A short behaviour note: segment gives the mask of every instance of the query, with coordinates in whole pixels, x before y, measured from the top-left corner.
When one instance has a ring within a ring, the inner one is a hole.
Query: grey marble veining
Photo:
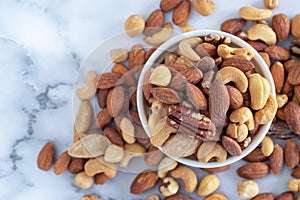
[[[116,178],[101,186],[95,186],[88,190],[77,189],[73,182],[74,176],[66,172],[62,175],[56,177],[52,170],[45,172],[38,170],[36,163],[36,158],[39,151],[48,140],[53,141],[58,155],[65,150],[72,143],[73,111],[72,97],[73,87],[77,73],[81,64],[93,49],[113,35],[123,32],[124,21],[130,14],[141,14],[145,19],[151,11],[158,8],[159,0],[113,0],[109,1],[97,0],[0,0],[0,105],[0,136],[2,142],[0,146],[0,199],[25,200],[79,199],[83,194],[94,193],[99,195],[105,200],[109,199],[114,200],[144,199],[152,193],[158,193],[157,187],[143,195],[137,196],[129,193],[130,185],[136,174],[132,173],[120,172]],[[254,5],[260,7],[264,7],[261,0],[235,0],[231,1],[215,0],[216,10],[210,17],[203,17],[192,11],[189,24],[199,29],[218,29],[220,24],[225,18],[238,17],[238,8],[244,5]],[[241,179],[235,175],[235,169],[244,162],[240,162],[231,166],[231,171],[218,174],[222,182],[218,192],[223,192],[231,199],[238,199],[235,186]],[[267,179],[256,181],[260,184],[261,192],[273,192],[277,194],[287,190],[286,183],[290,178],[289,171],[285,168],[279,177],[281,181],[277,186],[271,185],[277,178],[270,175]],[[287,12],[290,17],[297,14],[300,3],[296,0],[280,1],[280,6],[274,13]],[[199,178],[203,177],[207,173],[200,170],[195,169]],[[171,20],[170,12],[166,17],[166,22]],[[202,199],[193,194],[194,199]],[[173,27],[179,32],[179,27]]]

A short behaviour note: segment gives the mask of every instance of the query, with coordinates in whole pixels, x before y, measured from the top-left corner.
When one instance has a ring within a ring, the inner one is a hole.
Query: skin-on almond
[[[275,60],[284,61],[289,59],[291,55],[288,49],[284,48],[284,47],[272,45],[273,46],[269,46],[264,49],[265,52],[269,54],[270,58],[271,58]]]
[[[296,85],[300,84],[300,67],[296,66],[295,66],[293,67],[289,70],[288,78],[287,76],[287,78],[288,82],[292,85]]]
[[[299,179],[300,177],[300,167],[297,167],[296,170],[295,168],[291,174],[291,176],[293,176],[295,178]]]
[[[109,113],[107,108],[102,109],[98,114],[95,122],[95,127],[99,127],[103,128],[111,121],[112,117]]]
[[[164,103],[169,104],[176,104],[180,102],[180,98],[181,99],[179,95],[176,91],[169,88],[161,87],[156,87],[151,89],[151,94],[158,100]]]
[[[56,175],[60,175],[61,174],[67,169],[69,164],[71,160],[71,158],[66,150],[65,152],[60,155],[56,162],[54,166],[54,172]]]
[[[259,194],[252,198],[252,200],[274,200],[275,199],[275,195],[271,193],[263,193]]]
[[[37,164],[40,169],[44,171],[49,171],[54,161],[54,146],[52,142],[47,142],[41,150],[38,156],[37,160]]]
[[[282,42],[286,40],[289,34],[290,30],[290,24],[291,24],[290,20],[287,15],[281,13],[281,14],[274,15],[272,18],[272,27],[274,31],[276,34],[277,38],[279,42]]]
[[[276,197],[275,200],[294,200],[295,198],[295,194],[293,192],[289,191],[288,191],[286,192],[285,192]]]
[[[76,174],[84,170],[84,165],[86,161],[85,159],[81,158],[75,158],[71,160],[70,163],[68,167],[68,171],[73,174]]]
[[[226,165],[222,167],[210,168],[202,168],[202,170],[207,171],[213,173],[219,172],[223,172],[229,170],[230,169],[230,165]]]
[[[255,148],[250,154],[249,154],[245,157],[243,159],[248,162],[262,162],[268,159],[267,158],[267,157],[264,156],[262,152],[260,147]]]
[[[130,192],[134,194],[140,194],[145,192],[151,189],[155,185],[158,180],[158,176],[156,172],[152,171],[145,171],[141,173],[137,175],[137,176],[133,181],[130,188]]]
[[[235,67],[239,69],[244,72],[246,72],[254,68],[254,66],[252,62],[242,58],[236,57],[232,57],[234,58],[230,58],[223,61],[221,65],[222,69],[224,67],[230,66]]]
[[[164,12],[168,12],[177,7],[181,1],[182,0],[161,0],[160,5],[161,10]]]
[[[108,126],[106,127],[105,127],[103,131],[105,136],[114,144],[119,146],[123,146],[123,142],[122,138],[118,132],[114,129]]]
[[[283,165],[284,159],[283,154],[283,150],[281,146],[277,144],[274,147],[274,149],[270,157],[269,158],[269,162],[270,170],[273,175],[278,175],[281,171]]]
[[[298,145],[292,140],[288,140],[285,145],[284,152],[285,163],[288,168],[292,169],[296,167],[299,163],[299,152]]]
[[[291,130],[295,133],[299,135],[300,133],[300,107],[298,103],[291,101],[293,102],[290,102],[286,105],[284,110],[285,114],[285,118],[288,125]]]
[[[235,110],[241,107],[243,103],[243,98],[242,94],[239,90],[232,86],[228,86],[230,85],[226,86],[227,89],[230,97],[230,108],[234,110]]]
[[[268,173],[269,168],[268,165],[262,162],[254,162],[241,166],[243,167],[238,168],[236,172],[238,176],[242,177],[243,178],[253,180],[253,179],[257,179],[265,177]]]
[[[162,11],[158,9],[156,9],[150,14],[146,21],[145,26],[144,32],[143,32],[145,36],[149,36],[160,30],[160,28],[163,24],[164,19],[164,15]]]
[[[118,82],[121,77],[121,75],[116,73],[105,73],[98,75],[96,82],[97,84],[97,88],[102,89],[108,89],[115,86]]]
[[[190,101],[196,109],[205,110],[207,109],[207,100],[205,96],[201,90],[196,86],[192,84],[188,83],[186,86],[186,92],[188,97]]]
[[[183,0],[177,7],[174,11],[173,13],[173,17],[172,17],[174,24],[181,27],[185,26],[188,20],[190,15],[191,5],[190,1],[188,0]]]
[[[237,18],[232,18],[227,20],[222,23],[220,28],[221,30],[222,31],[233,34],[236,34],[237,32],[242,30],[246,25],[247,21],[245,19]]]
[[[264,50],[267,46],[265,43],[259,40],[251,41],[253,40],[248,40],[247,43],[251,45],[256,51],[261,52],[259,51],[264,51]]]
[[[107,97],[107,110],[110,116],[114,117],[118,115],[119,115],[122,110],[124,104],[125,98],[125,90],[123,86],[117,86],[110,90]]]

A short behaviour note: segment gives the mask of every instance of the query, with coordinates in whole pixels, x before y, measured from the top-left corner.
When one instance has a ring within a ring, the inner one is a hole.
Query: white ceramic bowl
[[[146,112],[147,110],[143,93],[142,88],[145,72],[155,64],[161,63],[163,59],[167,53],[172,52],[177,48],[179,42],[184,39],[196,36],[204,36],[210,34],[217,34],[222,35],[231,39],[231,43],[239,47],[244,47],[250,49],[254,53],[254,57],[252,60],[255,66],[255,70],[263,76],[268,79],[271,86],[271,92],[275,95],[275,91],[274,82],[271,74],[267,66],[264,61],[255,49],[251,47],[248,43],[235,36],[221,31],[209,30],[197,30],[190,32],[184,33],[173,38],[169,40],[160,46],[152,55],[148,60],[145,65],[141,73],[138,84],[137,91],[137,106],[140,118],[143,126],[148,136],[150,136],[150,131],[147,122],[148,117]],[[267,133],[271,125],[271,121],[261,126],[258,132],[254,137],[250,145],[241,152],[243,153],[239,156],[229,156],[225,162],[216,162],[203,163],[196,160],[192,160],[187,158],[176,158],[171,156],[164,152],[162,147],[159,147],[160,150],[170,157],[174,159],[183,164],[194,167],[207,168],[219,167],[231,164],[241,159],[247,155],[257,147]]]

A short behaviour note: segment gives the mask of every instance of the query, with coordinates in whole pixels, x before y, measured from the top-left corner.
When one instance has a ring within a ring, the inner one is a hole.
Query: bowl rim
[[[148,137],[150,137],[150,131],[148,126],[146,112],[144,108],[144,100],[142,88],[143,82],[144,77],[147,70],[152,67],[155,62],[159,57],[163,53],[182,40],[192,37],[209,35],[210,34],[218,34],[230,38],[232,43],[238,46],[247,48],[254,53],[253,61],[254,59],[257,63],[257,68],[260,69],[262,75],[269,81],[271,88],[271,93],[276,96],[274,82],[271,73],[264,60],[254,48],[246,42],[239,38],[231,34],[216,30],[206,30],[197,30],[189,32],[184,33],[176,36],[170,39],[161,45],[150,57],[145,64],[142,70],[138,81],[137,90],[137,108],[139,116],[141,120],[142,125]],[[271,121],[261,126],[253,141],[251,141],[250,145],[241,152],[243,153],[239,156],[231,156],[227,158],[225,162],[213,162],[203,163],[196,160],[192,160],[187,158],[177,158],[165,153],[161,145],[157,148],[164,153],[164,154],[177,161],[181,163],[192,167],[205,168],[211,168],[220,167],[231,164],[240,160],[254,150],[261,142],[267,133],[271,125],[272,121]]]

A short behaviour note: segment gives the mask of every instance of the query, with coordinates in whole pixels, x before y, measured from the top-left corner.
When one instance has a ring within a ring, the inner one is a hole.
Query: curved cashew
[[[245,6],[241,8],[240,7],[239,14],[243,19],[250,20],[260,20],[265,19],[271,17],[272,13],[272,11],[268,9],[262,9],[250,6]]]
[[[227,128],[226,131],[226,135],[227,135],[231,137],[237,139],[237,142],[241,142],[245,140],[247,138],[248,134],[248,128],[246,124],[240,124],[230,123]],[[254,119],[253,120],[254,122]]]
[[[176,168],[178,164],[177,161],[174,160],[168,157],[164,157],[160,162],[158,166],[158,177],[161,178],[165,178],[167,176],[168,172]]]
[[[161,119],[154,124],[150,124],[149,128],[152,127],[154,128],[150,129],[151,134],[150,139],[152,145],[156,147],[159,146],[163,145],[165,142],[169,137],[171,133],[175,133],[177,130],[170,126],[166,121],[166,117]],[[155,118],[155,115],[150,115],[149,119],[151,121],[152,118]],[[157,120],[152,120],[152,122],[153,122]]]
[[[259,74],[257,73],[250,75],[249,80],[249,90],[251,98],[251,108],[254,110],[258,110],[262,109],[265,105],[270,94],[271,90],[270,85],[267,79],[266,79]]]
[[[271,138],[267,136],[265,136],[261,143],[261,150],[263,154],[265,157],[269,157],[273,152],[274,148],[274,144]]]
[[[186,39],[185,39],[180,42],[178,48],[179,53],[192,61],[198,61],[200,60],[200,56],[194,51],[193,47],[197,46],[198,44],[202,43],[202,39],[199,37],[194,37]]]
[[[137,143],[132,143],[134,144],[125,144],[124,147],[124,156],[122,160],[120,161],[119,166],[122,167],[127,167],[129,163],[129,162],[133,157],[137,157],[144,156],[146,152],[146,151],[143,146]]]
[[[85,174],[92,177],[93,176],[96,174],[101,173],[103,173],[110,178],[114,178],[117,174],[117,171],[116,164],[110,163],[105,161],[104,158],[105,157],[96,157],[98,158],[93,158],[88,160],[85,164],[84,167]]]
[[[201,162],[205,163],[209,162],[212,158],[216,158],[217,162],[222,162],[226,161],[227,157],[227,152],[224,147],[220,144],[216,142],[203,142],[201,146],[199,148],[197,154],[197,159]]]
[[[186,191],[191,193],[192,192],[195,190],[198,182],[195,172],[189,168],[184,166],[180,166],[178,167],[172,171],[171,172],[171,176],[175,177],[173,178],[178,178],[182,180],[184,184],[185,189]]]
[[[97,76],[96,72],[92,71],[89,71],[87,75],[86,85],[82,88],[78,88],[76,91],[76,93],[77,97],[81,100],[87,100],[91,98],[95,95],[97,88],[95,82]]]
[[[217,51],[218,55],[222,57],[223,59],[227,59],[235,57],[239,57],[250,61],[254,56],[254,53],[250,50],[248,48],[244,48],[236,47],[238,48],[231,47],[225,44],[222,44],[218,46]]]
[[[252,111],[247,107],[242,107],[236,110],[235,110],[231,113],[229,118],[231,122],[239,123],[242,124],[246,124],[248,128],[248,130],[253,130],[255,126],[255,124]]]
[[[226,84],[230,82],[234,82],[234,83],[239,90],[243,93],[247,91],[248,87],[248,80],[246,76],[242,71],[237,68],[233,67],[224,67],[217,73],[217,77],[222,79],[223,83]]]
[[[168,23],[164,25],[160,31],[155,33],[150,36],[144,38],[143,40],[148,44],[155,46],[157,46],[163,43],[168,40],[171,36],[173,31],[173,28],[171,23]]]
[[[266,104],[264,108],[256,112],[254,118],[256,123],[260,124],[264,124],[270,121],[275,117],[277,109],[277,103],[275,98],[272,93],[270,95],[267,100]]]
[[[248,38],[251,40],[261,40],[267,44],[268,45],[275,45],[277,40],[276,38],[276,34],[273,30],[272,28],[267,25],[258,23],[259,24],[253,24],[248,30]]]
[[[159,191],[160,191],[162,195],[167,197],[173,195],[177,193],[179,189],[179,184],[174,178],[170,177],[165,177],[161,182],[159,189]]]

